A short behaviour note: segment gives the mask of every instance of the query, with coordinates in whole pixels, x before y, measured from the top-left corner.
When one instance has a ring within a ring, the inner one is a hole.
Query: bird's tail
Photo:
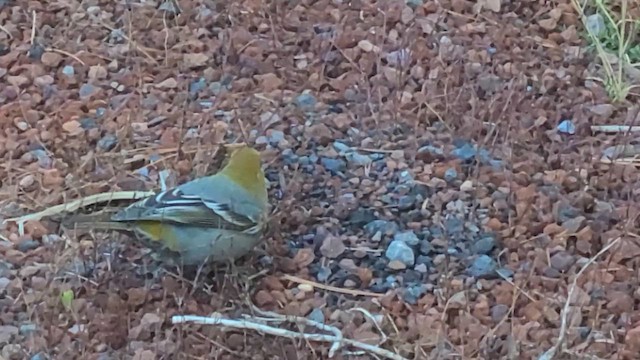
[[[108,212],[104,213],[86,214],[80,214],[70,217],[67,219],[63,220],[61,225],[70,230],[102,230],[125,231],[131,231],[131,225],[126,222],[110,221],[112,213]]]

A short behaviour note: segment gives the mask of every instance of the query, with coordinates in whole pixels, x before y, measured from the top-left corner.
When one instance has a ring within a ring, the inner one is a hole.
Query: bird
[[[208,262],[219,262],[232,261],[250,252],[259,242],[266,227],[269,205],[267,182],[263,171],[259,151],[245,145],[230,149],[227,163],[220,171],[210,176],[199,178],[160,192],[155,195],[142,199],[115,213],[106,221],[74,221],[74,228],[89,228],[97,230],[113,230],[134,235],[150,248],[157,250],[156,257],[171,263],[178,262],[182,265],[202,265]]]

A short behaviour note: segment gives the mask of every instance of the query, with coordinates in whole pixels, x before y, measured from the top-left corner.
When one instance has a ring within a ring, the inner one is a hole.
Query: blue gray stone
[[[113,149],[117,144],[118,140],[116,136],[112,134],[107,134],[101,138],[97,143],[97,145],[101,150],[105,151],[109,151]]]
[[[345,153],[353,151],[353,149],[349,146],[341,142],[337,141],[336,140],[333,144],[334,149],[340,153]]]
[[[358,167],[362,166],[366,166],[372,163],[373,160],[369,157],[369,156],[358,153],[358,152],[353,151],[345,154],[345,157],[348,162],[353,165]]]
[[[417,246],[420,241],[416,234],[412,231],[410,230],[408,231],[400,232],[395,234],[393,240],[396,241],[401,241],[411,246]]]
[[[314,308],[307,316],[307,318],[318,323],[323,323],[325,322],[325,318],[324,314],[322,310],[318,308]]]
[[[340,159],[335,159],[323,157],[320,161],[324,168],[335,174],[336,173],[344,171],[346,167],[346,162]]]
[[[65,65],[62,70],[62,73],[67,76],[71,77],[75,75],[75,71],[73,66],[69,65]]]
[[[395,260],[399,261],[408,266],[413,266],[415,262],[415,255],[413,249],[403,241],[393,240],[389,245],[384,255],[391,261]]]
[[[98,92],[98,88],[91,84],[86,83],[82,85],[81,86],[79,90],[79,95],[81,99],[85,99],[93,95]]]
[[[467,272],[472,276],[478,278],[486,278],[495,277],[497,268],[497,262],[490,257],[486,255],[481,255],[475,259],[471,265],[467,268]]]
[[[390,221],[378,219],[370,222],[364,226],[365,230],[369,235],[373,235],[379,232],[384,234],[391,235],[395,234],[399,229],[399,227],[397,223]]]
[[[403,300],[410,304],[415,305],[421,297],[425,294],[427,289],[426,285],[417,283],[419,284],[415,284],[407,285],[404,290],[403,295]]]
[[[444,176],[444,180],[448,182],[451,182],[457,178],[458,174],[457,175],[457,170],[454,168],[449,168],[445,171]]]
[[[295,105],[300,108],[306,110],[311,110],[314,108],[317,101],[315,97],[311,94],[307,92],[306,92],[297,96],[294,101]]]
[[[496,245],[496,240],[492,235],[487,235],[477,240],[472,244],[471,249],[475,254],[486,255],[492,252]]]

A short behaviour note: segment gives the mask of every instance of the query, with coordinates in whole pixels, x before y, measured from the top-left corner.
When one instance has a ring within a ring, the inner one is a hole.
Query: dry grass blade
[[[393,360],[409,360],[404,357],[382,348],[346,338],[343,337],[341,332],[335,327],[315,322],[305,318],[292,316],[284,316],[277,314],[272,314],[273,318],[268,318],[256,317],[245,315],[245,319],[230,319],[217,314],[208,317],[189,315],[176,315],[171,318],[173,324],[193,323],[204,325],[220,325],[224,327],[235,329],[248,329],[276,336],[320,342],[327,342],[333,344],[328,355],[331,359],[343,345],[348,345],[381,357]],[[323,331],[331,332],[333,335],[297,332],[272,326],[266,324],[266,322],[285,322],[305,324],[315,327]]]
[[[573,295],[577,286],[577,281],[587,268],[597,260],[601,256],[618,243],[622,239],[619,236],[604,247],[586,263],[574,277],[570,287],[568,293],[561,315],[561,324],[559,332],[559,336],[554,346],[553,346],[542,354],[537,360],[550,360],[554,358],[559,351],[563,351],[564,342],[567,332],[568,320],[571,304],[573,300]]]
[[[281,278],[285,280],[291,281],[296,283],[310,285],[316,288],[328,291],[356,296],[381,297],[385,294],[376,293],[365,291],[353,289],[348,289],[327,285],[312,281],[303,279],[289,274],[284,274]]]

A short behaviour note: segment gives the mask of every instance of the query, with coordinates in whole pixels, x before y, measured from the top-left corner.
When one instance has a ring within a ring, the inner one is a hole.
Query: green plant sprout
[[[587,6],[586,1],[583,5],[576,0],[571,0],[579,15],[588,34],[589,39],[595,48],[596,52],[602,63],[605,73],[605,79],[599,79],[604,85],[607,92],[614,102],[625,100],[633,89],[640,87],[640,85],[629,85],[625,79],[626,70],[640,65],[640,44],[632,44],[638,35],[637,31],[640,20],[629,19],[627,11],[628,7],[628,0],[621,0],[619,13],[615,12],[610,4],[605,0],[592,0],[597,14],[602,16],[604,20],[604,30],[597,34],[587,23],[587,18],[584,11]]]

